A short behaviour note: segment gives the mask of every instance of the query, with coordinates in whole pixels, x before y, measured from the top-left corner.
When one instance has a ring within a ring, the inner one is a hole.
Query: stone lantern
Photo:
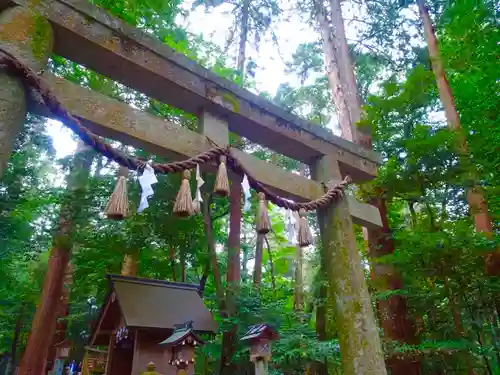
[[[258,324],[250,327],[248,331],[240,340],[250,344],[250,360],[255,363],[255,375],[267,375],[268,371],[268,363],[271,359],[271,343],[279,338],[277,331],[268,324]]]
[[[194,364],[195,360],[195,347],[203,345],[204,343],[195,333],[193,329],[193,321],[189,321],[180,325],[176,325],[173,334],[161,343],[160,345],[168,349],[170,357],[169,363],[177,368],[177,374],[185,374],[190,364]]]

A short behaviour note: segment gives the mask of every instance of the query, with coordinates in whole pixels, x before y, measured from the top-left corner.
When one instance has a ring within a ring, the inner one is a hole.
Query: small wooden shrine
[[[250,357],[251,361],[265,360],[269,361],[271,356],[271,342],[276,341],[279,337],[278,332],[271,326],[267,324],[255,324],[257,325],[250,326],[247,332],[240,340],[249,344],[251,352]]]
[[[201,343],[194,331],[198,333],[214,333],[217,329],[217,325],[212,316],[200,297],[198,285],[115,275],[107,275],[110,285],[109,292],[93,330],[90,341],[92,347],[106,346],[108,351],[105,374],[110,375],[139,375],[146,371],[148,364],[154,363],[156,371],[163,375],[176,375],[178,367],[172,360],[172,348],[163,344],[170,339],[176,348],[179,343],[171,337],[177,337],[179,329],[184,322],[189,322],[189,330],[184,338]],[[192,375],[192,366],[187,368],[186,373]]]
[[[271,360],[271,343],[279,338],[278,332],[271,326],[267,324],[258,324],[250,327],[247,332],[240,340],[250,345],[250,359],[255,365],[255,375],[268,375],[268,364]]]
[[[181,373],[192,373],[194,369],[195,355],[195,348],[204,344],[204,342],[195,334],[193,326],[193,321],[190,321],[176,326],[172,335],[159,344],[165,348],[168,349],[170,357],[169,364],[175,366],[177,370],[177,375]]]

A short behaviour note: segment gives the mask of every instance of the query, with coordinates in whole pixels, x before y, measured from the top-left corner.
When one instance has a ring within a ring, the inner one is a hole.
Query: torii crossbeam
[[[155,153],[175,159],[190,157],[205,151],[211,147],[206,137],[223,146],[228,144],[230,131],[277,152],[295,159],[311,167],[312,180],[283,170],[276,166],[239,151],[238,158],[257,179],[282,196],[299,201],[306,201],[320,197],[324,192],[324,185],[341,180],[348,173],[356,183],[373,179],[381,159],[377,154],[336,136],[285,111],[266,100],[243,89],[205,69],[146,34],[130,26],[83,0],[0,0],[0,16],[10,7],[35,10],[43,18],[50,21],[48,39],[54,34],[53,52],[81,64],[144,94],[198,116],[200,123],[200,134],[142,112],[125,104],[46,73],[42,75],[60,101],[95,133],[122,141]],[[338,311],[345,324],[340,335],[341,348],[344,361],[356,363],[349,368],[365,369],[382,358],[376,325],[352,226],[353,222],[373,228],[382,226],[378,209],[349,196],[334,207],[317,212],[322,232],[322,241],[338,279],[335,288]],[[23,61],[33,54],[32,36],[23,19],[0,18],[0,46],[7,49]],[[0,129],[8,134],[0,143],[9,141],[24,120],[25,108],[9,107],[8,111],[16,111]],[[49,112],[42,106],[33,102],[29,104],[29,111],[45,115]],[[49,54],[52,43],[47,39],[44,44]],[[359,371],[356,375],[369,375]]]

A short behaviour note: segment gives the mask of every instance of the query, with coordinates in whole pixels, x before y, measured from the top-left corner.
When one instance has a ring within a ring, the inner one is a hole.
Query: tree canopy
[[[344,0],[342,4],[349,49],[363,111],[360,125],[371,129],[374,149],[384,158],[376,179],[357,187],[356,195],[367,201],[380,196],[386,204],[394,251],[382,257],[371,257],[360,226],[355,228],[375,311],[380,302],[397,295],[405,299],[417,339],[413,343],[393,340],[380,328],[385,359],[399,356],[418,361],[422,374],[500,374],[500,284],[497,276],[485,273],[484,256],[500,248],[500,94],[500,36],[498,3],[487,0],[468,0],[427,3],[439,42],[440,54],[468,145],[470,163],[477,169],[477,183],[485,192],[493,229],[491,237],[477,232],[465,195],[471,184],[456,149],[457,134],[448,129],[416,5],[412,2]],[[204,301],[221,325],[218,333],[199,349],[196,374],[220,373],[223,334],[236,328],[238,338],[252,325],[264,321],[277,327],[281,335],[274,347],[270,374],[342,374],[339,334],[331,294],[326,291],[320,238],[303,252],[286,236],[290,223],[284,210],[270,207],[272,229],[260,243],[253,224],[259,202],[253,192],[250,210],[243,212],[241,236],[241,282],[236,293],[236,313],[227,315],[225,295],[228,289],[228,251],[229,201],[211,194],[215,176],[207,173],[202,191],[205,206],[202,214],[180,220],[171,213],[180,182],[180,175],[159,176],[149,208],[122,221],[109,221],[102,212],[115,185],[118,165],[93,152],[83,195],[78,198],[79,211],[74,220],[71,262],[73,267],[68,316],[61,316],[67,323],[66,334],[75,344],[71,355],[79,360],[108,288],[104,274],[119,274],[126,255],[135,259],[140,277],[202,284]],[[141,0],[121,1],[93,0],[94,4],[149,34],[217,74],[258,93],[284,109],[314,124],[337,132],[339,122],[325,70],[325,54],[311,1],[293,1],[290,7],[279,1],[173,1]],[[18,363],[24,349],[41,292],[61,207],[68,193],[66,179],[75,164],[75,155],[59,158],[47,130],[51,121],[29,114],[0,183],[0,351],[14,354]],[[48,68],[56,75],[194,130],[198,119],[54,54]],[[233,27],[222,44],[205,35],[194,34],[180,20],[203,6],[208,13],[224,4],[230,6]],[[289,14],[302,14],[303,22],[312,26],[312,39],[284,56],[274,26],[286,22]],[[283,59],[283,75],[277,92],[258,91],[261,45],[276,49],[276,60]],[[229,48],[241,29],[244,9],[248,8],[245,42],[260,46],[241,72]],[[309,174],[297,161],[244,141],[243,150],[291,172]],[[391,265],[402,281],[401,288],[389,289],[381,287],[382,280],[370,276],[372,269]],[[238,343],[232,360],[239,374],[253,372],[245,345]],[[131,211],[136,212],[141,194],[136,171],[130,171],[128,182]],[[113,141],[116,146],[129,153],[148,160],[168,162],[165,158]],[[262,280],[255,284],[254,269],[262,269]],[[319,233],[316,217],[309,220],[315,234]],[[270,35],[271,42],[262,40],[263,35]],[[324,336],[318,329],[324,323]]]

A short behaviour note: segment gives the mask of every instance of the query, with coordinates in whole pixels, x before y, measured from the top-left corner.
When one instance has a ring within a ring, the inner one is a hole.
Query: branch
[[[215,221],[229,214],[229,206],[226,210],[219,214],[214,216],[210,215],[210,218],[211,222]],[[207,201],[209,212],[210,210],[211,212],[210,207],[213,201],[213,197],[214,197],[213,193],[209,193],[208,191],[204,193],[206,195],[205,199],[208,199],[208,203]]]
[[[353,22],[359,22],[365,24],[369,26],[374,26],[375,24],[376,23],[369,22],[365,20],[357,18],[358,17],[355,17],[351,18],[347,18],[343,20],[346,21],[350,24]]]
[[[152,102],[154,101],[149,101],[149,108],[153,110],[158,117],[165,118],[165,115],[161,109],[157,107],[156,103]]]
[[[221,311],[225,310],[224,291],[222,285],[220,272],[217,260],[216,246],[215,241],[213,234],[213,229],[211,216],[210,211],[210,206],[212,198],[211,194],[205,194],[205,198],[202,203],[202,209],[204,220],[204,227],[207,240],[207,244],[209,255],[209,265],[212,269],[218,304]]]
[[[215,221],[223,217],[228,215],[229,213],[229,208],[227,209],[223,212],[221,214],[214,216],[213,216],[211,220],[214,221]]]

